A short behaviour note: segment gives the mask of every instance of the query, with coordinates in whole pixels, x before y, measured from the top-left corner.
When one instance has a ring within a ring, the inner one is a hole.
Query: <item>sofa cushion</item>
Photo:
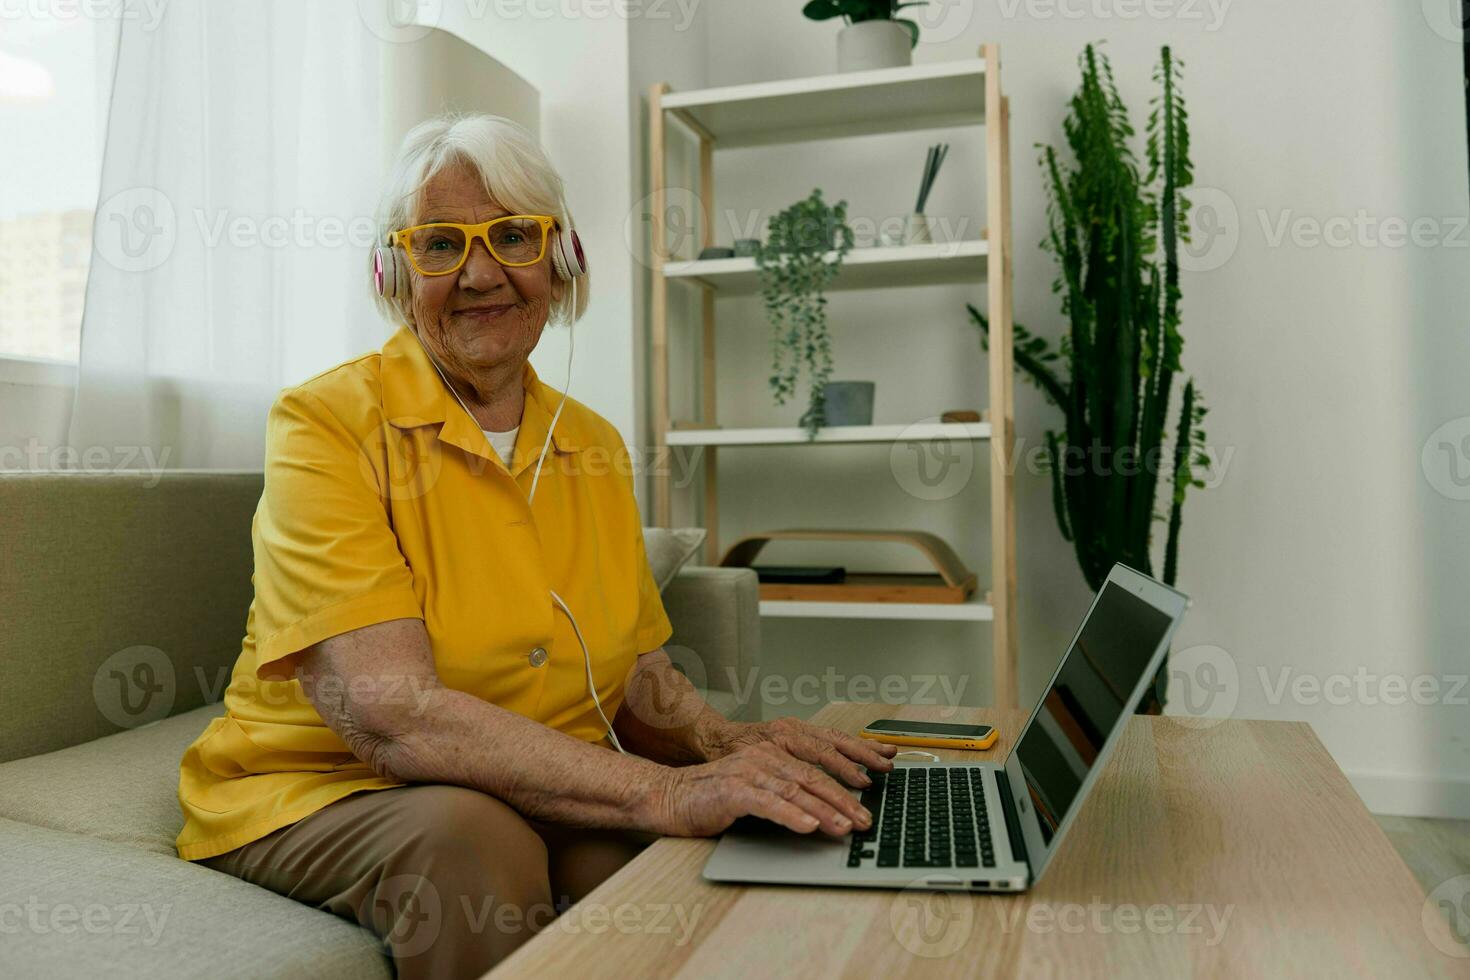
[[[179,763],[187,747],[204,731],[209,721],[225,712],[221,702],[101,739],[38,756],[16,760],[0,765],[0,817],[124,844],[175,857],[175,841],[184,824],[178,799]]]
[[[645,550],[651,573],[660,592],[667,588],[679,571],[694,555],[705,541],[708,531],[703,528],[688,528],[670,529],[646,526],[643,530]]]
[[[125,846],[0,819],[0,977],[184,978],[201,976],[251,978],[390,978],[391,966],[374,936],[356,924],[203,866]]]
[[[226,681],[241,650],[241,637],[252,595],[251,520],[262,492],[263,474],[152,469],[133,471],[0,473],[0,623],[0,661],[7,669],[0,690],[0,762],[84,743],[203,706]]]

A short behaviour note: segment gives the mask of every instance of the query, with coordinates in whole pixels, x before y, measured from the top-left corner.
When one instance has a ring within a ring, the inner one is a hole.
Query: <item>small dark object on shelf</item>
[[[764,583],[799,584],[830,584],[843,582],[846,577],[846,568],[841,566],[749,566],[757,572],[759,582]]]
[[[972,410],[951,410],[943,413],[941,417],[941,421],[947,423],[976,423],[982,421],[982,413]]]
[[[709,246],[701,250],[698,256],[699,260],[725,259],[734,257],[735,253],[734,249],[728,246]]]

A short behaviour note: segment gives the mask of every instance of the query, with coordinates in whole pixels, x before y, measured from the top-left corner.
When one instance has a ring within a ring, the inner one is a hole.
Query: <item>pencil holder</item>
[[[917,212],[906,215],[902,240],[902,244],[918,244],[931,243],[932,239],[928,217],[922,213]]]

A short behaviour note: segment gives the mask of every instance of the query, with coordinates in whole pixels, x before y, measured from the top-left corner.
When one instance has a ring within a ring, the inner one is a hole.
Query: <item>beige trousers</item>
[[[656,835],[627,831],[574,829],[527,819],[500,800],[475,790],[451,785],[421,784],[353,794],[261,839],[227,853],[197,862],[361,924],[379,937],[400,978],[478,978],[656,839]]]

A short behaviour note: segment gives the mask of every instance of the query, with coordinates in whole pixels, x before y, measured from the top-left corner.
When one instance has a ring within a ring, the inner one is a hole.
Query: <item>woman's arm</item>
[[[703,835],[718,832],[742,814],[762,816],[801,833],[821,828],[836,836],[870,823],[870,815],[824,771],[772,745],[749,745],[709,764],[673,769],[646,758],[606,750],[439,683],[425,626],[419,619],[399,619],[353,630],[309,647],[301,657],[295,673],[323,720],[357,756],[385,778],[407,783],[448,783],[476,789],[503,800],[525,816],[551,823],[614,828],[632,828],[674,835]]]
[[[628,678],[624,700],[612,723],[620,741],[627,748],[649,758],[675,765],[711,762],[758,742],[772,742],[794,757],[823,767],[852,786],[868,786],[871,781],[859,767],[889,772],[896,746],[859,739],[834,729],[818,727],[795,718],[784,718],[764,723],[731,723],[705,702],[686,676],[673,665],[663,648],[640,656]]]

